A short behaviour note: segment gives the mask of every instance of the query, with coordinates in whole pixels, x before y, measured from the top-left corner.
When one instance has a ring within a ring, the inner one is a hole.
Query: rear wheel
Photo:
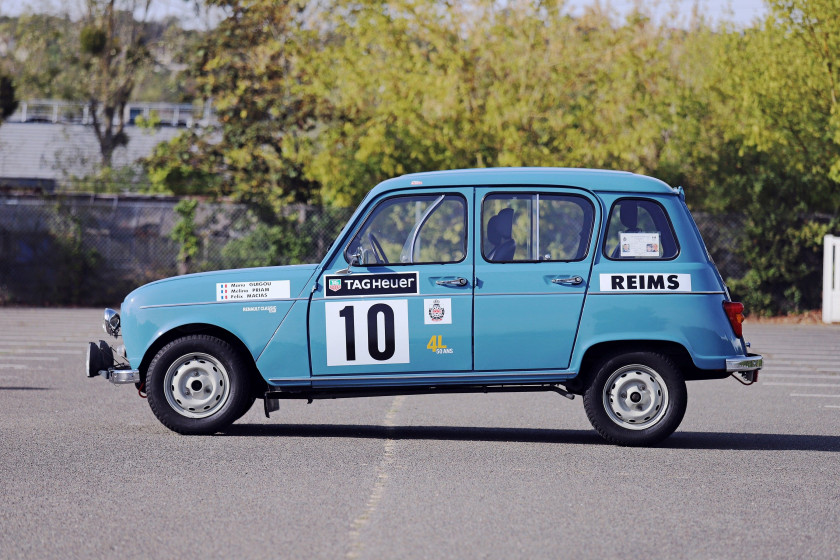
[[[687,404],[687,393],[684,380],[673,362],[665,355],[648,352],[637,352],[615,356],[601,363],[592,381],[584,393],[584,408],[591,423],[598,433],[608,441],[621,445],[650,445],[660,442],[676,430],[684,416]]]
[[[165,426],[181,434],[212,434],[226,427],[242,416],[251,406],[255,400],[250,385],[249,373],[238,352],[226,342],[216,337],[205,335],[190,335],[176,340],[163,347],[152,360],[147,374],[146,387],[148,401],[154,414]]]

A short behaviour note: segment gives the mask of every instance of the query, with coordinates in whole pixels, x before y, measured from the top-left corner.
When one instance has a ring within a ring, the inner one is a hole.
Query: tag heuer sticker
[[[398,273],[363,274],[352,274],[340,276],[325,275],[325,281],[328,288],[325,293],[325,297],[383,296],[409,294],[418,294],[418,272],[400,272]]]
[[[451,298],[440,298],[438,299],[424,299],[424,308],[425,312],[424,319],[424,324],[452,324],[451,302]]]

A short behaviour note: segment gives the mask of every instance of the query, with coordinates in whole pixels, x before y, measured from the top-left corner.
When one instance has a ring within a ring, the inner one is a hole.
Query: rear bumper
[[[726,365],[727,371],[734,375],[737,374],[743,379],[742,383],[751,384],[757,381],[759,371],[763,366],[763,356],[755,354],[749,354],[745,356],[726,359]]]
[[[750,372],[760,370],[763,366],[763,356],[756,354],[747,354],[749,355],[730,358],[726,358],[726,371],[730,373],[737,372]]]

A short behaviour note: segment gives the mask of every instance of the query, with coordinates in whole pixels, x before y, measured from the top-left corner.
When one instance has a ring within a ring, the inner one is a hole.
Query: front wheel
[[[255,401],[250,385],[248,372],[238,352],[226,342],[216,337],[205,335],[192,335],[177,339],[163,347],[152,360],[147,373],[146,386],[148,401],[155,416],[168,428],[182,434],[212,434],[228,426],[245,413]]]
[[[687,393],[685,383],[677,368],[670,358],[664,355],[650,352],[635,352],[616,356],[602,362],[590,384],[584,393],[584,408],[591,423],[598,433],[609,442],[621,445],[637,446],[650,445],[660,442],[676,430],[685,414],[687,403]]]

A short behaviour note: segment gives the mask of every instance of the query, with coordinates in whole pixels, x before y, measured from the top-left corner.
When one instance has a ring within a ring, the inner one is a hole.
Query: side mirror
[[[359,246],[356,251],[351,257],[348,266],[344,269],[339,270],[334,274],[352,274],[351,267],[358,266],[361,261],[363,255],[363,251],[361,246]]]

